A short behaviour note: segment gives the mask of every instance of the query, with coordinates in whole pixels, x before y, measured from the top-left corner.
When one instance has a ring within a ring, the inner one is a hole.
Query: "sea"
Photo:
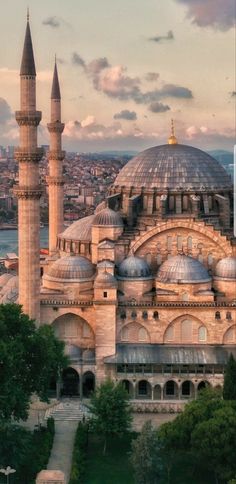
[[[18,230],[0,230],[0,257],[4,257],[7,253],[12,252],[18,254]],[[40,229],[40,242],[41,248],[47,248],[48,246],[48,227],[44,227]]]

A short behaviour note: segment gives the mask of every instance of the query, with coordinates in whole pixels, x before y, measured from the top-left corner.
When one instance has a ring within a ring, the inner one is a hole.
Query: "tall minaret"
[[[63,181],[62,162],[66,153],[62,151],[61,136],[64,129],[64,125],[61,121],[61,99],[57,68],[56,59],[55,62],[51,95],[51,122],[47,124],[50,135],[50,150],[48,154],[49,164],[49,176],[47,177],[47,181],[49,188],[49,249],[50,255],[56,254],[57,246],[57,235],[63,231],[64,213],[63,204],[64,192],[63,187],[64,183]]]
[[[30,28],[29,21],[29,14],[27,14],[27,22],[21,67],[20,74],[20,102],[21,110],[16,112],[16,120],[20,128],[20,147],[15,150],[15,156],[19,164],[19,184],[15,189],[15,193],[18,198],[18,227],[19,281],[19,302],[23,307],[23,311],[35,320],[40,321],[40,299],[39,297],[40,289],[40,204],[41,188],[39,182],[39,162],[42,156],[42,150],[37,147],[37,128],[41,119],[41,112],[36,110],[36,74]]]

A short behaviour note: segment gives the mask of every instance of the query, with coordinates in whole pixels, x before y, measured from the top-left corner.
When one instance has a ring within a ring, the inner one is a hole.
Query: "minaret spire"
[[[27,10],[27,22],[25,36],[23,51],[22,59],[21,63],[20,76],[25,75],[36,76],[36,72],[34,58],[32,42],[31,35],[29,20],[29,13]]]
[[[64,183],[63,178],[63,165],[62,163],[66,153],[62,149],[61,136],[64,129],[64,125],[61,121],[61,98],[59,81],[57,68],[56,57],[55,55],[55,61],[51,94],[51,121],[48,125],[48,129],[50,134],[50,150],[48,154],[49,164],[49,175],[47,178],[49,197],[49,252],[51,256],[57,252],[57,235],[63,231],[64,215],[63,203],[64,201],[64,192],[63,187]]]
[[[40,321],[40,242],[39,238],[40,230],[40,205],[41,187],[39,181],[39,162],[42,157],[42,150],[37,147],[37,128],[41,119],[41,112],[36,110],[36,74],[31,36],[29,22],[29,14],[27,11],[27,22],[21,67],[20,73],[21,93],[21,97],[20,102],[21,110],[16,112],[16,120],[20,128],[20,147],[15,149],[15,157],[19,164],[19,185],[14,189],[15,193],[18,198],[18,219],[19,273],[19,302],[23,307],[23,311],[33,319]]]

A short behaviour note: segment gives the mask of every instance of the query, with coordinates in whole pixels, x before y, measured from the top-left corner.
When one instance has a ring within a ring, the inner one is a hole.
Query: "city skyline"
[[[170,119],[174,118],[179,141],[206,149],[232,149],[234,140],[234,113],[235,97],[234,74],[234,2],[230,0],[224,2],[208,0],[194,0],[190,2],[183,0],[153,1],[122,1],[117,5],[104,0],[97,5],[95,0],[86,3],[70,0],[70,7],[52,0],[49,5],[43,0],[39,5],[29,1],[31,28],[37,72],[37,106],[43,113],[39,136],[39,143],[48,143],[49,139],[46,127],[50,112],[50,93],[55,52],[57,56],[62,95],[62,118],[66,125],[63,137],[63,144],[67,150],[88,151],[111,149],[139,150],[155,144],[165,143],[169,133]],[[1,59],[0,70],[0,144],[18,144],[18,131],[13,112],[19,107],[19,61],[23,45],[27,5],[25,0],[4,5],[1,21],[2,42],[0,48]],[[12,24],[11,8],[14,3],[15,17]],[[9,45],[6,50],[4,38]]]

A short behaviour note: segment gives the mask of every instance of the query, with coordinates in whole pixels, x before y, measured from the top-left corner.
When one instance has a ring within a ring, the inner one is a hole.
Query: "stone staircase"
[[[90,417],[90,413],[88,408],[85,404],[78,400],[65,399],[53,407],[52,407],[46,411],[44,418],[46,420],[51,417],[53,417],[55,421],[70,421],[74,420],[77,421],[81,421]]]

